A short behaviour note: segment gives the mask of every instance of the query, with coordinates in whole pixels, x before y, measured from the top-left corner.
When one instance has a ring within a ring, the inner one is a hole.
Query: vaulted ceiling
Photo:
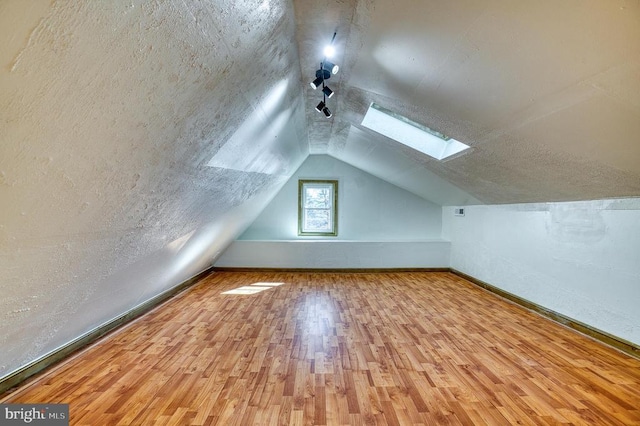
[[[44,175],[53,167],[73,186],[88,170],[126,191],[166,180],[177,187],[175,176],[194,170],[193,184],[207,187],[232,206],[242,202],[239,191],[212,184],[213,180],[237,183],[245,180],[220,176],[236,173],[261,173],[262,181],[247,180],[256,190],[292,173],[307,154],[328,154],[440,204],[501,203],[592,199],[640,195],[640,3],[625,0],[577,2],[482,0],[448,2],[400,0],[285,0],[162,2],[135,1],[96,3],[1,1],[3,77],[0,81],[5,163],[23,142],[23,155],[39,158],[18,168],[31,171],[25,179],[34,179],[40,161]],[[446,161],[435,160],[361,126],[362,119],[371,101],[470,145],[472,150]],[[328,120],[313,108],[321,97],[308,85],[334,32],[340,72],[329,81],[336,94],[328,103],[335,116]],[[0,177],[9,186],[16,182],[8,164]],[[466,198],[443,196],[455,186],[471,195]],[[99,176],[117,163],[118,176]],[[100,165],[92,165],[95,156],[102,158]]]
[[[0,343],[0,378],[206,269],[257,216],[310,154],[327,154],[441,205],[592,199],[640,195],[640,2],[631,0],[541,1],[282,0],[96,1],[0,0]],[[472,150],[441,163],[362,127],[362,119],[371,101],[470,145]],[[336,94],[329,102],[334,115],[329,121],[313,109],[320,97],[308,84],[320,62],[322,49],[334,33],[340,72],[329,81]]]
[[[640,3],[629,1],[514,2],[505,0],[482,0],[446,2],[402,0],[386,1],[363,0],[331,1],[294,0],[297,40],[303,77],[310,81],[322,57],[322,49],[336,30],[337,62],[343,67],[329,82],[336,94],[330,101],[334,117],[329,121],[313,109],[318,94],[304,84],[310,153],[327,153],[414,192],[428,186],[429,176],[422,176],[427,170],[466,191],[485,203],[498,203],[590,199],[640,195]],[[371,101],[470,145],[473,150],[449,161],[437,161],[363,128],[360,124]]]

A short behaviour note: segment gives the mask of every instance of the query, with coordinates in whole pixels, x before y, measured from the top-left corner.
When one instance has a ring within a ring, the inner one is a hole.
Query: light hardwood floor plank
[[[216,272],[186,291],[3,398],[4,403],[69,403],[71,425],[421,425],[520,424],[525,425],[640,424],[640,361],[521,308],[479,288],[449,272],[340,273],[268,272]],[[227,291],[257,283],[283,283],[254,294],[222,294]]]

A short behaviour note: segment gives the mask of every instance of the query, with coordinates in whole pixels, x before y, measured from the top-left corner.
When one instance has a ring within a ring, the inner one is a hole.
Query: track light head
[[[332,114],[329,109],[325,106],[322,110],[322,111],[326,117],[327,118],[331,118],[332,116]]]
[[[327,86],[324,86],[322,90],[324,94],[327,98],[331,98],[334,94],[334,91]]]
[[[339,70],[339,66],[329,61],[324,60],[323,66],[324,70],[328,71],[332,74],[337,74]]]
[[[315,91],[321,84],[322,86],[323,79],[322,77],[317,77],[315,80],[310,83],[310,85]]]
[[[326,106],[324,102],[322,101],[315,107],[316,111],[321,112],[323,112],[323,109],[326,109]]]
[[[324,69],[320,69],[316,71],[316,78],[313,82],[309,83],[314,90],[321,85],[322,85],[323,81],[329,79],[331,75],[329,71]]]

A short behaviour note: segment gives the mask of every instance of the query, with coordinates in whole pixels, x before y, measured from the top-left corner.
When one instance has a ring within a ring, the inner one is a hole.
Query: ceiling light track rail
[[[333,114],[332,114],[327,105],[327,99],[329,99],[336,93],[326,84],[326,80],[330,80],[331,76],[337,74],[339,70],[339,66],[327,59],[333,55],[335,51],[333,44],[337,34],[335,31],[329,45],[324,50],[324,57],[315,73],[315,79],[309,85],[315,90],[321,87],[323,95],[323,100],[319,102],[315,109],[324,114],[326,118],[331,118]]]

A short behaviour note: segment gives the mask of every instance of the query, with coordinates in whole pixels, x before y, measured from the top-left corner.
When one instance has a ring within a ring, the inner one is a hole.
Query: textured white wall
[[[0,241],[0,378],[208,267],[222,250],[242,232],[303,161],[308,153],[298,54],[294,44],[295,26],[290,1],[269,1],[267,7],[229,0],[210,2],[149,2],[145,1],[57,2],[6,0],[0,2]]]
[[[510,205],[466,206],[464,217],[453,217],[453,207],[443,208],[443,234],[452,241],[451,266],[455,269],[557,312],[640,345],[640,198],[578,202]]]
[[[327,155],[310,155],[269,205],[263,211],[249,228],[240,236],[239,240],[297,240],[320,239],[366,241],[410,241],[440,239],[442,210],[440,206],[424,199]],[[298,237],[298,179],[339,179],[338,224],[338,237]]]
[[[373,268],[449,268],[450,243],[446,241],[391,241],[377,242],[355,241],[282,241],[260,241],[236,240],[216,261],[215,267],[295,268],[312,269],[328,269],[343,268],[350,269]]]

